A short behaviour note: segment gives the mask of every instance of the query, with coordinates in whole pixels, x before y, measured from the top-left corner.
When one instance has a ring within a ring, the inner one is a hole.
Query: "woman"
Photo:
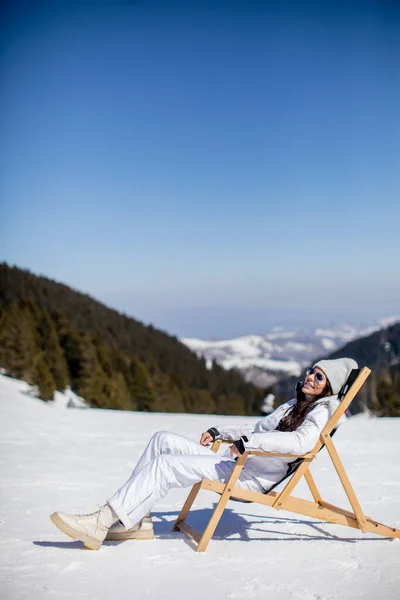
[[[51,515],[52,522],[70,537],[81,540],[90,549],[99,549],[105,539],[154,538],[149,512],[158,501],[166,495],[169,489],[191,486],[204,477],[226,483],[235,465],[235,458],[248,449],[254,449],[285,454],[301,455],[312,450],[318,440],[320,433],[339,404],[337,396],[352,370],[358,367],[353,359],[343,358],[333,360],[320,360],[308,371],[303,386],[298,386],[295,398],[277,408],[273,413],[253,425],[242,427],[215,427],[202,434],[199,444],[182,436],[167,432],[158,432],[153,436],[130,477],[99,511],[85,515],[70,515],[58,512]],[[267,490],[285,475],[292,457],[266,457],[250,456],[246,462],[236,485],[252,491],[261,492]],[[223,455],[218,455],[208,447],[217,436],[234,442]]]

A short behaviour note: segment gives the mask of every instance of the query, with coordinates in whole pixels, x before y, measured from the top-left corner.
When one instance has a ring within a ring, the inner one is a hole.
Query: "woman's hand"
[[[209,432],[205,432],[201,434],[200,444],[203,446],[209,446],[214,440],[210,433]]]
[[[234,444],[229,447],[230,456],[233,458],[238,457],[240,456],[240,453],[237,447]]]
[[[230,453],[230,455],[232,458],[241,456],[245,451],[246,449],[244,443],[249,441],[247,437],[248,436],[241,436],[239,439],[234,441],[233,445],[231,445],[229,449]]]

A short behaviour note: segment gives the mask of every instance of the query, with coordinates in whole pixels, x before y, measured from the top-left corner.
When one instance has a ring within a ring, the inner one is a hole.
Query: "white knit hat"
[[[329,382],[333,395],[338,394],[340,390],[349,377],[350,373],[353,369],[358,369],[358,365],[356,361],[350,358],[339,358],[341,359],[321,360],[314,364],[313,367],[317,367],[323,371]]]

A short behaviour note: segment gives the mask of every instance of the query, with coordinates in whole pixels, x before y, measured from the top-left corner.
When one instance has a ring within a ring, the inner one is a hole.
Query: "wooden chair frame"
[[[377,522],[364,515],[362,509],[334,445],[331,436],[340,418],[345,412],[371,372],[369,368],[363,367],[354,382],[345,393],[340,404],[321,433],[318,442],[312,451],[301,456],[250,450],[243,453],[238,459],[229,479],[226,484],[204,478],[193,486],[173,528],[176,531],[182,531],[197,543],[196,552],[204,552],[216,528],[229,499],[234,499],[253,502],[273,507],[277,510],[285,510],[360,530],[364,533],[370,532],[391,538],[400,538],[400,530]],[[270,491],[266,493],[256,492],[234,487],[248,457],[253,455],[266,457],[277,456],[299,458],[303,459],[283,489],[279,492]],[[323,500],[309,469],[318,452],[325,445],[354,512],[340,508]],[[202,535],[193,530],[186,522],[189,511],[200,489],[216,492],[220,494],[220,499]],[[307,483],[314,501],[307,500],[291,496],[293,490],[303,475]],[[212,450],[217,451],[222,443],[232,444],[232,440],[214,440]]]

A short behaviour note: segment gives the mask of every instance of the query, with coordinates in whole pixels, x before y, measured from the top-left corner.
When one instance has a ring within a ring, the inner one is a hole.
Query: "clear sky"
[[[400,4],[396,2],[336,2],[168,1],[104,2],[14,1],[3,11],[1,39],[0,259],[66,283],[144,321],[180,335],[217,336],[261,331],[271,317],[283,320],[314,314],[328,319],[385,316],[400,312]]]

